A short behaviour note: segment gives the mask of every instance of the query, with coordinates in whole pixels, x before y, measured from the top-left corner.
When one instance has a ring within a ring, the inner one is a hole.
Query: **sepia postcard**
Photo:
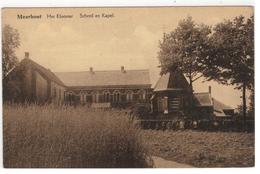
[[[3,164],[5,168],[180,168],[255,167],[255,161],[254,45],[254,8],[250,6],[219,6],[187,7],[135,7],[49,8],[2,8],[2,52],[3,122]]]

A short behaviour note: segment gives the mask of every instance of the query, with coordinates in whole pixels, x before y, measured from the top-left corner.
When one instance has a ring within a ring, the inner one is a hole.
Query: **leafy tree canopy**
[[[160,64],[161,70],[161,74],[179,69],[189,78],[191,87],[192,89],[192,82],[198,79],[198,73],[200,73],[201,69],[200,65],[197,60],[198,58],[206,56],[209,45],[208,42],[211,31],[209,26],[196,24],[192,19],[192,17],[188,17],[185,19],[180,21],[178,27],[173,31],[167,34],[165,34],[162,40],[159,45],[160,49],[158,56]]]
[[[198,59],[199,63],[201,63],[204,70],[202,73],[210,80],[212,79],[224,84],[228,84],[237,85],[238,90],[244,85],[250,89],[253,87],[254,81],[254,21],[253,16],[247,19],[246,20],[242,15],[231,20],[226,20],[216,25],[213,29],[213,33],[209,40],[210,48],[208,52],[210,56]]]
[[[2,59],[3,73],[3,77],[5,77],[10,70],[18,63],[18,60],[15,54],[15,49],[17,49],[20,45],[20,39],[19,35],[18,30],[13,28],[9,25],[5,25],[3,28],[2,33]]]

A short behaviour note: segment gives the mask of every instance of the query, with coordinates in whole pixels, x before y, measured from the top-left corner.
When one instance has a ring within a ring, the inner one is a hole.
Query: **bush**
[[[83,167],[97,167],[101,168],[106,167],[152,167],[147,163],[148,156],[141,140],[140,130],[133,126],[126,114],[121,112],[101,111],[95,111],[82,107],[72,108],[74,107],[65,107],[26,105],[4,105],[3,123],[4,139],[4,167],[27,167],[40,168],[47,167],[74,167],[78,168]]]
[[[144,119],[149,118],[150,114],[150,104],[148,103],[139,103],[135,105],[131,108],[132,113],[140,119]]]

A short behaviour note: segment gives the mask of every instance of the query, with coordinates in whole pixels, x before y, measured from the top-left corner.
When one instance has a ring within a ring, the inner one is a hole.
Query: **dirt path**
[[[190,168],[195,167],[187,164],[178,163],[173,161],[166,160],[160,157],[154,156],[152,158],[154,163],[154,167],[157,168]]]

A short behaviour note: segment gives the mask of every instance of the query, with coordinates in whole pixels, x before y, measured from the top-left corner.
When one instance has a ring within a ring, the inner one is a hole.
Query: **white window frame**
[[[126,101],[128,102],[132,102],[133,100],[133,91],[129,90],[126,92]]]
[[[110,92],[106,90],[103,92],[104,102],[110,102],[111,98],[110,97]]]
[[[121,95],[119,90],[115,90],[113,93],[113,102],[120,102],[121,101],[120,98]]]

